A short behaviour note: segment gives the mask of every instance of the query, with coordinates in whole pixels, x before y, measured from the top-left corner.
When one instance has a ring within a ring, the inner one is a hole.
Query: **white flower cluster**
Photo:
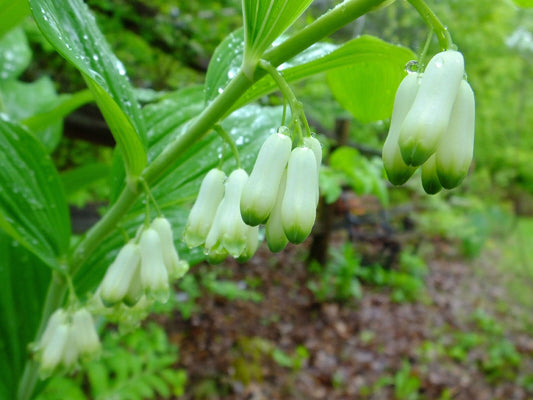
[[[182,277],[187,271],[189,267],[188,263],[180,259],[174,245],[172,228],[168,220],[162,217],[158,217],[152,221],[149,227],[143,227],[139,240],[133,239],[122,247],[114,261],[109,267],[97,291],[104,305],[110,307],[123,303],[130,307],[138,303],[143,296],[161,302],[167,302],[169,295],[169,282]]]
[[[420,74],[411,73],[406,76],[398,88],[395,99],[389,133],[383,148],[383,161],[389,180],[396,185],[404,184],[412,175],[418,166],[422,166],[422,181],[425,191],[431,194],[436,193],[443,188],[450,189],[458,186],[467,174],[473,155],[475,123],[475,101],[473,91],[464,78],[464,60],[460,51],[448,50],[436,54],[430,61],[425,71]]]
[[[72,371],[77,366],[80,359],[88,359],[99,353],[101,345],[95,328],[92,316],[84,307],[72,312],[65,311],[62,307],[54,312],[50,318],[38,344],[34,348],[36,358],[40,363],[40,374],[43,379],[56,372],[65,372]]]
[[[250,176],[242,168],[232,172],[227,179],[224,173],[218,169],[211,170],[203,180],[197,199],[191,211],[184,233],[184,241],[191,247],[202,245],[211,262],[221,261],[229,254],[241,262],[250,259],[257,249],[259,240],[258,230],[260,224],[264,224],[268,246],[274,252],[281,251],[289,241],[293,243],[302,243],[310,233],[316,218],[316,209],[318,202],[318,171],[321,163],[322,153],[321,145],[316,138],[306,137],[302,146],[292,149],[292,139],[283,133],[288,129],[281,127],[279,132],[269,136],[261,148]]]

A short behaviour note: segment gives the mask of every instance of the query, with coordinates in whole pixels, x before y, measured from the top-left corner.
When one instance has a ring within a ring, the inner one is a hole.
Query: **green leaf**
[[[347,68],[361,66],[368,64],[383,63],[388,66],[387,70],[394,78],[382,76],[388,83],[388,87],[384,84],[380,87],[383,91],[380,95],[385,103],[389,104],[390,111],[395,92],[404,73],[405,64],[416,56],[410,50],[403,47],[392,45],[372,36],[365,35],[352,40],[337,48],[332,45],[322,43],[314,45],[298,56],[278,68],[288,82],[296,82],[316,74],[329,71],[333,74],[338,73],[343,73],[343,67]],[[269,93],[277,90],[277,85],[270,76],[267,76],[255,83],[235,105],[232,110],[236,109]],[[360,102],[368,101],[368,99],[358,97]],[[378,94],[374,93],[371,98],[373,102]],[[354,93],[346,88],[345,93]]]
[[[366,43],[359,42],[359,50],[368,53],[372,53],[372,57],[368,57],[355,63],[328,71],[327,78],[331,91],[338,102],[359,120],[364,123],[385,119],[391,116],[395,93],[401,81],[406,76],[405,67],[406,63],[414,57],[409,50],[396,46],[391,45],[378,39],[368,37]]]
[[[3,10],[0,14],[0,38],[16,26],[22,21],[24,17],[30,14],[30,9],[27,1],[21,0],[0,0],[0,10]]]
[[[111,130],[119,148],[122,153],[127,173],[131,177],[138,176],[146,164],[145,139],[144,126],[139,106],[126,74],[125,68],[112,52],[88,8],[81,0],[29,0],[34,18],[39,28],[45,37],[59,53],[82,73],[99,107]]]
[[[45,107],[50,109],[48,110],[38,109],[38,113],[36,112],[21,121],[30,131],[35,132],[43,131],[46,132],[53,126],[60,124],[63,119],[73,111],[81,106],[93,101],[93,96],[90,90],[83,90],[71,95],[64,94],[59,96],[55,101],[53,107]],[[57,145],[60,138],[52,135],[42,135],[41,141],[49,151],[53,151]]]
[[[27,39],[22,28],[17,28],[6,34],[0,39],[0,79],[3,80],[13,79],[19,76],[28,66],[31,60],[32,53],[29,47]],[[1,16],[0,19],[3,18],[3,9]],[[2,25],[0,22],[0,30],[2,29]]]
[[[13,80],[0,82],[0,91],[6,112],[14,119],[18,121],[24,120],[38,113],[49,111],[55,107],[59,100],[53,83],[49,77],[45,76],[34,82],[30,83],[21,82]],[[45,147],[47,152],[51,152],[58,144],[62,134],[62,120],[58,118],[46,125],[38,126],[34,124],[32,131]]]
[[[533,0],[513,0],[516,5],[523,8],[533,8]]]
[[[311,4],[312,0],[243,0],[243,12],[245,44],[245,51],[244,55],[245,65],[245,71],[249,76],[253,71],[246,71],[247,66],[254,68],[263,53],[307,8]]]
[[[17,385],[21,377],[25,363],[29,356],[27,349],[29,342],[33,340],[39,325],[43,304],[50,278],[50,270],[46,268],[42,261],[0,230],[0,294],[0,371],[0,399],[16,399]]]
[[[0,119],[0,180],[0,227],[4,230],[22,245],[35,254],[48,265],[54,267],[58,266],[58,258],[66,254],[69,245],[70,235],[70,219],[61,183],[57,172],[41,143],[21,126],[3,119]]]
[[[242,63],[244,47],[244,32],[242,28],[233,32],[224,39],[216,49],[209,64],[206,76],[205,88],[205,95],[206,103],[218,96],[230,80],[238,74]]]

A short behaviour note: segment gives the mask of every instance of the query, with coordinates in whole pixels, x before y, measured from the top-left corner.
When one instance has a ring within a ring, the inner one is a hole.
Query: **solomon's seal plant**
[[[152,98],[142,107],[123,66],[112,51],[83,0],[28,0],[30,7],[21,7],[18,20],[0,13],[0,37],[12,28],[16,36],[25,34],[14,25],[28,12],[50,46],[79,71],[88,89],[67,96],[53,95],[50,104],[21,118],[7,113],[19,98],[34,96],[32,91],[23,96],[8,93],[0,106],[0,244],[4,250],[0,262],[0,310],[0,334],[4,349],[12,349],[0,359],[0,398],[24,400],[34,398],[40,389],[39,379],[82,368],[85,360],[98,355],[100,344],[95,326],[105,328],[107,320],[134,327],[148,312],[154,302],[166,302],[173,290],[173,283],[185,275],[190,265],[205,259],[216,264],[230,255],[243,263],[253,256],[263,235],[271,251],[280,251],[290,242],[300,244],[312,233],[318,203],[322,148],[319,135],[312,134],[302,103],[291,89],[292,82],[322,72],[329,74],[329,85],[341,104],[346,96],[345,84],[350,79],[359,87],[375,84],[364,99],[349,92],[350,104],[363,111],[361,120],[376,121],[392,117],[390,132],[383,150],[384,167],[392,184],[403,184],[421,164],[423,185],[429,193],[457,186],[465,176],[472,158],[474,127],[474,95],[464,76],[464,63],[447,30],[422,0],[409,0],[436,35],[442,51],[433,57],[425,69],[404,76],[404,65],[415,56],[411,50],[365,35],[336,46],[320,40],[379,6],[389,5],[387,0],[346,0],[299,30],[289,29],[308,7],[312,0],[243,0],[243,28],[231,33],[215,51],[207,72],[205,85],[190,87]],[[111,177],[109,203],[100,220],[79,238],[72,235],[66,190],[50,157],[61,135],[60,129],[52,136],[46,129],[61,122],[73,109],[92,101],[100,108],[116,143],[114,165],[104,172]],[[17,65],[0,65],[0,75],[14,84],[28,63],[29,48]],[[249,103],[274,91],[281,92],[284,106],[275,107]],[[14,55],[10,40],[0,41],[0,52]],[[386,64],[386,68],[366,69],[366,65]],[[395,99],[389,94],[399,86]]]

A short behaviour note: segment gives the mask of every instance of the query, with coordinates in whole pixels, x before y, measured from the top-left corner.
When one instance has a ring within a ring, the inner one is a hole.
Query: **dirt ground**
[[[224,266],[196,266],[193,273],[198,274],[213,268],[223,268],[236,282],[261,282],[255,290],[262,292],[263,300],[259,302],[232,300],[210,294],[201,296],[199,311],[186,321],[178,311],[169,316],[159,316],[173,342],[180,347],[180,366],[188,371],[188,388],[184,399],[371,399],[382,400],[389,399],[524,400],[533,398],[533,394],[517,383],[518,378],[490,380],[478,368],[486,355],[474,348],[461,363],[445,354],[434,354],[439,347],[451,341],[455,331],[467,332],[474,329],[468,317],[476,308],[485,310],[510,329],[505,332],[523,358],[516,376],[533,375],[533,338],[518,327],[518,310],[507,302],[505,290],[496,284],[502,280],[493,264],[498,255],[485,253],[475,262],[465,262],[455,255],[452,245],[437,244],[429,261],[425,295],[419,301],[411,303],[394,303],[387,289],[364,287],[362,299],[339,303],[318,303],[306,285],[309,275],[304,259],[305,248],[292,247],[275,256],[262,247],[250,262],[241,265],[228,260]],[[280,351],[298,361],[286,364],[273,354]],[[407,390],[413,380],[415,389]]]

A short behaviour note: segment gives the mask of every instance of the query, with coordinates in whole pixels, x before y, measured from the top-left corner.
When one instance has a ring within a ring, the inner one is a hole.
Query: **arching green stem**
[[[220,124],[216,124],[213,128],[218,135],[229,145],[236,161],[238,169],[239,168],[241,167],[239,152],[235,143],[235,142],[231,137],[224,129]]]
[[[432,29],[433,29],[437,37],[441,50],[455,49],[456,47],[452,40],[451,36],[448,30],[442,23],[436,15],[423,0],[407,0],[418,12],[422,17],[427,25]]]

